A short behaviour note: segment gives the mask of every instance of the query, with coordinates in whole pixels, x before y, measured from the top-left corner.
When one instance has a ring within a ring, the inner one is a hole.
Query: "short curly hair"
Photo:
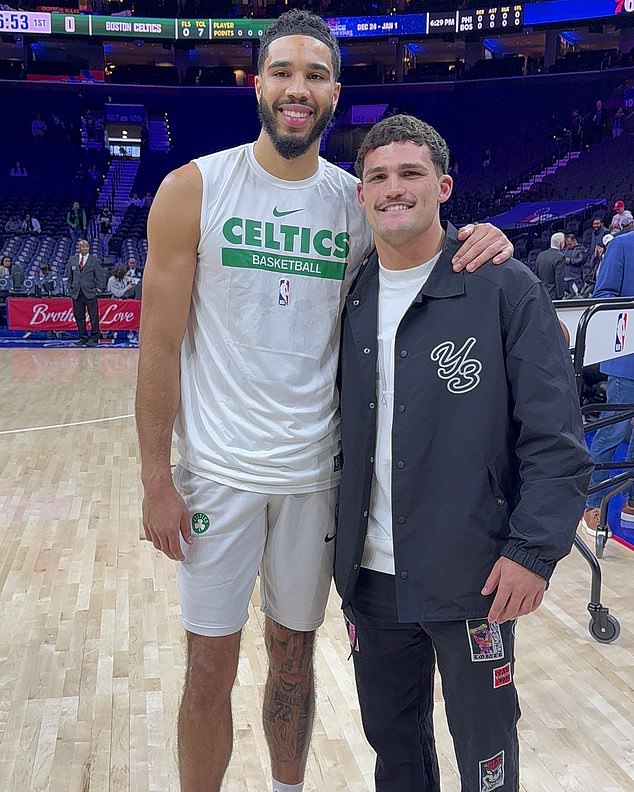
[[[269,45],[275,40],[286,36],[299,35],[315,38],[330,48],[334,79],[338,80],[341,69],[341,56],[339,46],[329,27],[322,18],[312,12],[296,9],[292,9],[282,15],[269,27],[265,31],[260,43],[260,48],[258,58],[258,74],[262,74],[265,61],[268,55]]]
[[[357,154],[355,165],[355,171],[360,180],[363,181],[363,171],[365,159],[368,153],[378,148],[396,142],[413,142],[421,146],[425,145],[429,149],[432,161],[439,176],[447,174],[449,165],[449,149],[447,143],[432,126],[411,115],[399,114],[382,120],[373,126],[365,137]]]

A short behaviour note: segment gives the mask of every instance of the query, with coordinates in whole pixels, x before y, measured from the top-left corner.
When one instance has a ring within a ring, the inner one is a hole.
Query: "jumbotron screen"
[[[466,34],[470,33],[513,30],[526,26],[577,22],[590,19],[605,19],[617,15],[634,13],[634,0],[548,0],[543,2],[489,6],[457,11],[383,16],[341,17],[325,19],[336,37],[342,39],[394,37],[417,37],[447,33]],[[104,39],[111,38],[230,41],[259,39],[274,20],[225,19],[175,19],[68,14],[1,10],[0,15],[0,33],[71,36],[89,36]]]

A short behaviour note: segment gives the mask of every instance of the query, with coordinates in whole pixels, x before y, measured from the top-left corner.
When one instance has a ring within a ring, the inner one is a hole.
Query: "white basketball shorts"
[[[248,619],[248,606],[259,570],[262,612],[280,624],[296,631],[313,631],[323,622],[333,572],[335,522],[338,488],[304,494],[274,495],[238,490],[201,477],[177,465],[174,481],[190,512],[192,528],[192,545],[180,541],[186,559],[177,566],[183,626],[187,631],[204,636],[225,636],[240,631]]]

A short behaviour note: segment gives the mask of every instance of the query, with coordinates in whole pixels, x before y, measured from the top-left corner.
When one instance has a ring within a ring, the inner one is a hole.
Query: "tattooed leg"
[[[315,703],[314,697],[313,653],[315,632],[298,632],[286,628],[266,617],[265,638],[269,661],[269,667],[263,707],[263,725],[271,757],[273,777],[284,784],[298,784],[303,781],[313,724]]]

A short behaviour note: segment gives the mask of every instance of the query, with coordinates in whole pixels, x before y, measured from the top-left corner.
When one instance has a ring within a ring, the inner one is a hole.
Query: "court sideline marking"
[[[45,430],[92,424],[100,422],[105,422],[126,419],[134,417],[134,413],[128,414],[110,417],[92,419],[51,425],[31,427],[4,430],[0,430],[0,435],[13,434]]]

